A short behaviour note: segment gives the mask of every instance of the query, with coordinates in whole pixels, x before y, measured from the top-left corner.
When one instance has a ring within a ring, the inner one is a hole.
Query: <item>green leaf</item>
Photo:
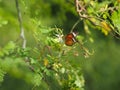
[[[61,68],[60,70],[62,74],[63,73],[64,75],[65,71],[65,68]]]
[[[30,59],[30,63],[32,64],[36,64],[37,63],[35,59],[31,58]]]
[[[5,79],[3,79],[6,72],[4,71],[0,68],[0,84],[3,80]]]
[[[42,76],[39,74],[35,74],[33,78],[35,79],[33,79],[33,83],[35,86],[39,86],[41,84]]]
[[[10,41],[4,48],[4,49],[9,50],[14,49],[16,45],[13,41]]]
[[[115,11],[112,13],[112,17],[111,18],[115,26],[118,28],[118,29],[120,33],[120,9],[117,13],[117,11]]]
[[[14,48],[15,50],[16,44],[12,41],[9,42],[9,43],[0,50],[0,57],[3,57],[5,55],[9,55],[9,53],[13,52]]]

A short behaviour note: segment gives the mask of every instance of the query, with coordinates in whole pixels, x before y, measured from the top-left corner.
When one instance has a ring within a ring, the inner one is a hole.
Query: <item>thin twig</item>
[[[73,32],[74,28],[77,26],[80,21],[80,19],[78,19],[77,22],[76,21],[74,25],[73,25],[71,30],[69,31],[72,32]]]
[[[78,43],[80,46],[80,48],[85,52],[83,54],[85,58],[88,58],[89,56],[94,54],[94,49],[91,53],[86,47],[83,46],[82,41],[81,43],[78,39],[77,41],[77,38],[75,38]]]
[[[26,40],[24,32],[24,29],[22,23],[22,18],[20,9],[19,5],[18,0],[15,0],[16,4],[17,14],[18,12],[18,18],[20,29],[21,33],[20,34],[21,39],[23,40],[22,47],[22,48],[26,48]]]

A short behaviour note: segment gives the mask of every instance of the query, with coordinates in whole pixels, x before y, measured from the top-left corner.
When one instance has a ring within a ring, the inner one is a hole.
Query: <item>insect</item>
[[[68,34],[65,36],[65,43],[67,46],[71,46],[75,44],[77,42],[76,37],[76,33],[73,32]]]

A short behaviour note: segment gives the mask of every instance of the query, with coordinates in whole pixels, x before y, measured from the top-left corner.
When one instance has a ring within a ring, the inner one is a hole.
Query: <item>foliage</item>
[[[119,20],[120,22],[119,17],[120,17],[119,14],[120,16],[120,11],[117,12],[116,10],[112,15],[112,20],[114,24],[115,26],[116,24],[116,28],[117,27],[119,31],[117,32],[120,32],[120,29],[119,22],[120,24]]]
[[[36,25],[35,27],[36,27],[34,31],[33,31],[36,43],[36,47],[35,45],[34,48],[28,47],[24,49],[22,48],[18,45],[13,42],[9,42],[7,45],[2,48],[0,53],[1,59],[0,58],[1,74],[1,82],[4,75],[3,71],[10,74],[17,78],[20,78],[34,85],[34,87],[39,87],[43,81],[49,86],[46,86],[52,90],[55,89],[55,90],[59,88],[60,89],[67,89],[74,90],[78,89],[83,90],[84,82],[84,78],[83,80],[82,72],[81,74],[78,68],[78,70],[74,70],[74,66],[73,68],[72,65],[63,59],[64,56],[63,51],[64,53],[64,48],[69,48],[65,46],[62,38],[63,34],[61,29],[57,28],[49,28],[41,26],[38,22],[39,21],[32,20],[34,24],[33,25],[33,26]],[[67,54],[70,51],[66,51]],[[53,86],[54,83],[54,88]]]
[[[23,18],[22,25],[25,30],[25,35],[27,42],[26,48],[22,48],[23,41],[21,37],[20,38],[19,24],[17,16],[16,9],[14,2],[16,1],[12,0],[4,1],[6,0],[0,0],[0,16],[0,38],[0,54],[0,82],[1,86],[5,81],[10,82],[5,80],[7,75],[20,79],[26,82],[30,85],[33,90],[45,90],[49,88],[51,90],[84,90],[84,83],[87,90],[99,90],[99,87],[105,86],[101,88],[104,90],[112,90],[113,88],[111,82],[114,82],[115,85],[115,79],[118,83],[120,81],[113,76],[116,75],[115,71],[119,72],[118,68],[119,68],[119,62],[118,58],[119,54],[118,50],[119,46],[118,47],[119,42],[112,41],[110,34],[118,38],[118,40],[115,38],[116,41],[119,41],[120,35],[120,24],[119,26],[120,9],[119,0],[113,1],[115,0],[78,0],[79,11],[75,10],[76,4],[71,0],[19,0],[19,3],[22,15],[22,20]],[[64,33],[70,32],[70,28],[73,32],[79,32],[79,34],[76,38],[83,44],[76,43],[74,46],[69,47],[64,44],[64,37],[65,37]],[[82,57],[86,57],[91,54],[85,46],[91,47],[96,49],[95,55],[91,56],[88,61]],[[74,23],[80,17],[79,23]],[[84,68],[82,68],[82,65],[85,61]],[[104,77],[105,80],[106,78],[106,82],[102,81]],[[114,58],[118,62],[114,63]],[[77,25],[71,29],[75,24]],[[101,31],[104,35],[100,34]],[[83,76],[83,75],[85,76],[85,81]],[[119,73],[118,74],[117,78],[119,77]],[[62,27],[62,29],[57,27]],[[102,54],[100,53],[102,49]],[[109,59],[111,60],[107,61],[109,57]],[[99,31],[95,30],[101,30]],[[108,53],[111,52],[111,54]]]

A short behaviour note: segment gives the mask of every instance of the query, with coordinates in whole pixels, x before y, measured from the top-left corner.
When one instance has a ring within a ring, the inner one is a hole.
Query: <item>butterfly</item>
[[[67,46],[71,46],[75,44],[77,42],[76,37],[76,33],[73,32],[68,34],[65,36],[65,43]]]

